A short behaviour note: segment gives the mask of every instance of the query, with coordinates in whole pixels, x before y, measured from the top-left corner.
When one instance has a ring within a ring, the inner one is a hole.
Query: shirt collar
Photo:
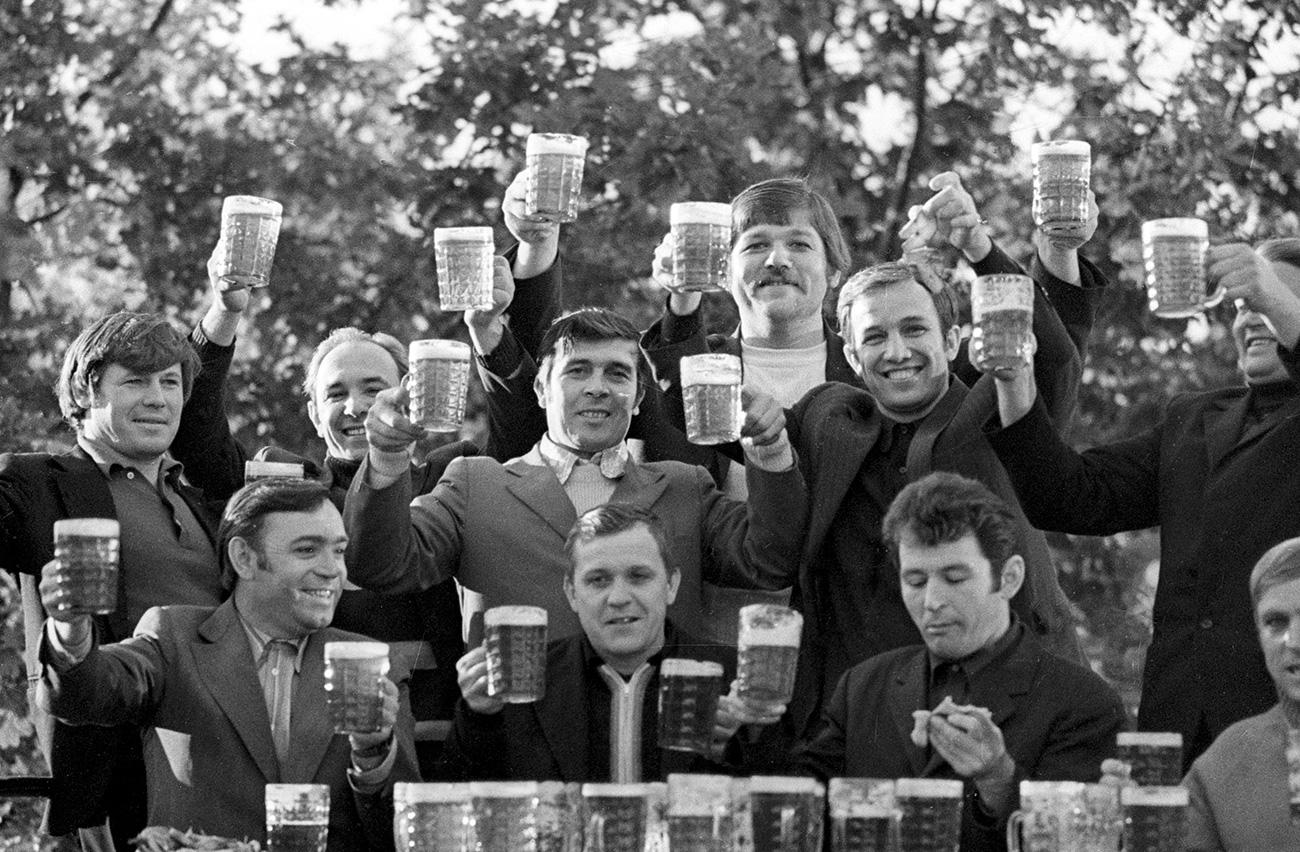
[[[589,464],[598,465],[603,476],[607,479],[615,480],[623,477],[629,457],[626,441],[621,441],[616,445],[596,453],[589,459],[584,459],[571,451],[553,442],[548,435],[544,435],[538,445],[539,453],[548,466],[553,470],[562,485],[566,484],[574,468],[579,464]]]
[[[256,627],[243,616],[236,605],[235,611],[247,635],[257,668],[260,670],[269,657],[270,646],[273,639],[270,635]],[[303,657],[310,633],[295,639],[283,639],[278,641],[286,642],[296,647],[296,654],[294,664],[295,674],[301,671]]]
[[[119,470],[140,470],[134,466],[118,459],[109,459],[94,446],[86,442],[78,442],[78,446],[85,452],[107,478]],[[164,454],[160,463],[160,479],[174,484],[183,475],[184,469],[183,464],[168,454]]]
[[[1024,630],[1023,624],[1013,610],[1009,628],[998,639],[968,656],[959,660],[950,660],[939,658],[928,652],[929,668],[932,684],[937,668],[947,663],[955,663],[959,664],[969,683],[985,668],[1017,642]]]

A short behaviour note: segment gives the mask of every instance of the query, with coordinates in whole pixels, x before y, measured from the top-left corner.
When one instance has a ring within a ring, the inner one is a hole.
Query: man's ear
[[[563,581],[563,588],[567,599],[571,608],[575,613],[577,612],[576,593],[572,577],[566,575]]]
[[[1024,584],[1026,567],[1023,557],[1017,554],[1008,558],[1001,570],[1002,583],[998,592],[1005,600],[1010,601]]]
[[[681,581],[681,571],[670,571],[668,578],[667,604],[672,605],[675,601]]]
[[[843,346],[843,350],[845,358],[855,373],[861,378],[863,370],[856,351],[846,338]]]
[[[954,325],[948,329],[944,337],[944,351],[950,363],[955,359],[959,351],[962,338],[960,325]]]
[[[539,406],[543,409],[547,409],[547,393],[545,376],[549,373],[549,360],[544,360],[535,377],[533,387]]]
[[[315,402],[314,396],[308,399],[307,408],[309,419],[316,431],[318,437],[326,438],[326,428],[320,418],[318,409]]]
[[[244,579],[256,573],[259,569],[259,560],[258,553],[245,538],[236,536],[232,538],[228,544],[227,552],[231,565],[240,579]]]

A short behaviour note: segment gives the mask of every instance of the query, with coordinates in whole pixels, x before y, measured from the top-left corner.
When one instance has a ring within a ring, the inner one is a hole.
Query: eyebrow
[[[289,546],[292,547],[302,543],[323,544],[329,544],[334,543],[343,544],[347,544],[349,540],[348,536],[330,537],[319,535],[300,535],[290,541]]]

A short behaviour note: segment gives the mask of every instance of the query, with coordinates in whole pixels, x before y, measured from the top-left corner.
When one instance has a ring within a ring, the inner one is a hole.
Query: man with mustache
[[[1139,728],[1183,734],[1185,769],[1229,724],[1267,710],[1277,696],[1258,644],[1248,580],[1255,563],[1272,544],[1300,534],[1300,480],[1294,466],[1300,451],[1300,239],[1268,240],[1255,249],[1241,243],[1210,248],[1208,278],[1239,306],[1231,329],[1245,386],[1181,394],[1170,401],[1163,421],[1131,438],[1078,453],[1060,439],[1037,398],[1034,376],[1027,369],[998,376],[997,390],[1002,429],[988,437],[1016,489],[1028,518],[1039,528],[1077,534],[1098,535],[1161,526],[1160,577],[1153,610],[1154,634],[1145,663]]]

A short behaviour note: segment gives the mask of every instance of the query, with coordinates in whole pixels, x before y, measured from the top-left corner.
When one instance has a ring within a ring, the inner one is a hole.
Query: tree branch
[[[154,39],[166,20],[174,4],[174,0],[164,0],[145,33],[110,70],[107,74],[81,94],[77,99],[76,108],[80,108],[92,97],[96,90],[109,87],[127,71],[136,60],[147,44]]]
[[[899,246],[897,232],[907,217],[909,190],[919,171],[928,142],[928,126],[929,122],[927,88],[930,73],[929,34],[928,29],[918,36],[914,61],[914,75],[911,104],[915,120],[914,138],[899,163],[895,178],[893,197],[887,208],[884,228],[877,238],[876,255],[882,258],[892,258],[897,254]]]

